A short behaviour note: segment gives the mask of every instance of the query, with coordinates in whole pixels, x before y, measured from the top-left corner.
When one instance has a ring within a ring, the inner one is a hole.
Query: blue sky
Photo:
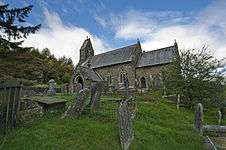
[[[0,3],[6,3],[13,7],[22,7],[28,5],[34,5],[33,10],[28,20],[30,24],[42,23],[42,28],[38,34],[30,36],[24,43],[24,46],[33,46],[42,49],[46,47],[50,48],[51,52],[60,57],[64,55],[73,59],[75,64],[78,60],[79,56],[79,49],[86,36],[90,37],[94,46],[96,54],[116,48],[135,43],[139,37],[142,47],[146,51],[172,45],[176,39],[180,49],[196,48],[200,48],[204,45],[208,45],[211,52],[218,58],[226,57],[226,0],[107,0],[103,1],[99,0],[0,0]]]

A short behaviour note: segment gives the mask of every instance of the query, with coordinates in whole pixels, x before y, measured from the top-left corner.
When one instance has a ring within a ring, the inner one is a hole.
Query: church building
[[[148,51],[147,52],[143,51],[139,40],[134,44],[113,50],[103,53],[94,56],[94,50],[90,39],[88,37],[83,43],[80,49],[80,57],[79,62],[75,68],[73,74],[72,79],[73,85],[80,84],[82,88],[89,87],[94,83],[100,81],[104,81],[110,90],[119,90],[124,88],[123,82],[125,77],[127,77],[129,82],[129,88],[132,89],[147,89],[145,90],[161,87],[162,83],[161,74],[161,70],[169,65],[178,54],[178,47],[176,41],[172,46],[161,48],[156,50]]]

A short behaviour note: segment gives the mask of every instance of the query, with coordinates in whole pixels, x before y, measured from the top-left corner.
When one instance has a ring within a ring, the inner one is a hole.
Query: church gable
[[[138,68],[143,67],[148,67],[158,65],[167,64],[173,61],[173,60],[177,55],[178,52],[177,45],[175,42],[174,46],[167,47],[151,51],[145,52],[142,53],[139,61],[138,62],[136,67]]]

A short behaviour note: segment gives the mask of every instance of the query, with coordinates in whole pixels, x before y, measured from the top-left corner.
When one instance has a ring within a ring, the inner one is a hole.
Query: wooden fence
[[[19,103],[21,90],[21,86],[1,86],[0,89],[0,134],[4,134],[6,133],[13,128],[15,128],[17,124],[18,118],[17,120],[18,115]]]

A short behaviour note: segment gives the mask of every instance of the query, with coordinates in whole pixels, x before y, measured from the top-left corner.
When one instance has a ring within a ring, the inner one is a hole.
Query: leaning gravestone
[[[98,82],[94,84],[91,88],[91,101],[90,99],[91,112],[95,111],[99,106],[100,100],[104,85],[103,82]]]
[[[77,97],[75,98],[75,102],[73,106],[70,106],[63,116],[63,118],[67,117],[68,116],[73,116],[77,117],[80,116],[84,109],[85,108],[90,96],[90,91],[86,88],[81,90],[80,91]]]
[[[118,110],[119,127],[120,135],[120,139],[121,145],[123,150],[128,150],[128,149],[134,138],[133,130],[132,126],[132,122],[135,116],[135,109],[134,105],[131,105],[131,99],[127,99],[127,100],[122,101]]]
[[[55,95],[56,93],[56,89],[55,91],[56,85],[56,84],[55,80],[51,79],[50,81],[49,79],[49,88],[47,92],[49,95]]]
[[[200,134],[202,134],[202,130],[203,116],[203,106],[200,102],[199,104],[198,102],[195,115],[195,121],[194,125],[197,130]]]

